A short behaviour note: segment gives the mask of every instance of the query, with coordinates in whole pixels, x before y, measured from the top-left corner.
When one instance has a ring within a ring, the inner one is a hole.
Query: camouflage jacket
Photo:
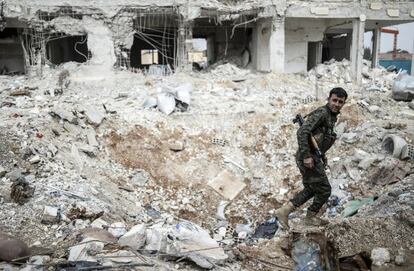
[[[332,146],[336,139],[336,135],[334,131],[334,127],[337,120],[338,113],[334,113],[325,105],[313,111],[307,115],[303,124],[297,131],[297,136],[299,148],[298,150],[297,157],[301,159],[312,157],[313,152],[313,148],[310,139],[310,135],[314,136],[322,153],[325,154],[328,149]]]

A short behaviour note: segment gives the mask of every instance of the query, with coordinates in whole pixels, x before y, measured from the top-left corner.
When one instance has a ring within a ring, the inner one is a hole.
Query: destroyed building
[[[373,31],[373,67],[377,66],[381,31],[381,27],[414,21],[414,3],[410,1],[285,1],[163,1],[159,4],[148,1],[130,1],[126,0],[111,2],[99,1],[91,3],[80,1],[72,1],[70,6],[67,1],[5,1],[3,7],[5,29],[2,33],[2,51],[6,52],[11,45],[13,53],[3,58],[2,67],[10,73],[31,71],[36,67],[47,64],[57,65],[68,61],[87,62],[94,64],[113,66],[123,69],[146,68],[153,64],[158,64],[167,71],[192,69],[193,39],[204,39],[206,44],[206,62],[210,65],[223,58],[241,57],[240,65],[245,66],[249,65],[259,71],[269,71],[293,73],[304,72],[327,60],[334,59],[340,62],[343,58],[350,60],[354,78],[360,80],[359,76],[362,66],[362,57],[364,32]]]
[[[378,67],[381,27],[414,21],[414,1],[342,0],[321,1],[247,0],[164,1],[102,0],[7,0],[1,2],[0,23],[0,270],[202,270],[319,270],[411,270],[414,265],[414,101],[414,79],[405,73],[391,71]],[[325,103],[330,89],[337,86],[345,88],[350,94],[336,125],[337,142],[327,154],[332,196],[322,215],[331,223],[325,228],[307,228],[302,225],[306,205],[289,217],[292,230],[282,229],[274,216],[274,210],[288,201],[301,187],[301,176],[295,164],[297,126],[291,121],[297,113],[306,114]],[[363,60],[363,38],[366,31],[373,31],[373,60]]]

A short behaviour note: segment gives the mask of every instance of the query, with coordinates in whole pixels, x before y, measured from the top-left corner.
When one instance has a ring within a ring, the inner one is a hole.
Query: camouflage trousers
[[[324,167],[322,163],[318,158],[314,157],[315,166],[311,169],[304,166],[303,160],[297,157],[296,160],[297,165],[302,175],[303,179],[303,183],[304,189],[294,196],[294,197],[291,201],[295,207],[299,207],[305,203],[313,197],[313,201],[311,205],[308,209],[313,212],[318,212],[321,208],[328,200],[331,194],[331,187],[327,177],[325,171]]]

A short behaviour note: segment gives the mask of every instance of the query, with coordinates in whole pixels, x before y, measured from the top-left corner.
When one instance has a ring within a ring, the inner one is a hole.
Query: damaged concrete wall
[[[285,24],[286,30],[286,36],[285,47],[286,51],[285,64],[285,72],[291,73],[302,72],[307,71],[308,49],[308,42],[322,41],[324,33],[327,27],[326,21],[322,19],[311,19],[291,18],[287,18]]]

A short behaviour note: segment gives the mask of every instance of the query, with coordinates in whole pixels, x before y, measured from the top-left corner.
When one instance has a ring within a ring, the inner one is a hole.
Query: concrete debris
[[[104,114],[103,110],[99,110],[99,109],[93,106],[86,106],[83,108],[86,119],[89,123],[95,126],[99,126],[105,118],[105,114]]]
[[[237,177],[228,171],[224,170],[219,174],[207,184],[211,187],[218,193],[228,200],[232,200],[245,188],[246,184],[243,182],[237,179]]]
[[[147,229],[147,242],[146,249],[157,250],[162,253],[166,253],[171,256],[187,258],[191,260],[201,267],[209,269],[213,268],[216,264],[223,263],[228,257],[224,252],[224,251],[215,240],[211,238],[207,231],[195,224],[188,221],[183,221],[177,224],[169,225],[157,224]]]
[[[114,223],[113,223],[109,226],[108,231],[112,234],[117,238],[121,237],[122,236],[127,232],[125,223],[121,222],[116,222]]]
[[[324,233],[338,246],[338,257],[351,257],[385,245],[392,254],[401,248],[407,251],[414,246],[412,238],[414,221],[413,134],[414,112],[410,103],[394,101],[392,94],[396,73],[380,68],[371,69],[368,62],[363,63],[361,85],[355,84],[349,60],[320,63],[308,72],[299,74],[262,73],[253,71],[254,66],[278,65],[278,62],[258,61],[255,50],[246,51],[244,41],[254,41],[256,35],[275,41],[272,31],[280,28],[270,23],[270,13],[285,14],[284,7],[257,9],[259,1],[209,1],[209,9],[197,9],[210,17],[208,29],[220,29],[216,36],[222,46],[212,48],[217,57],[227,56],[207,66],[200,62],[201,71],[185,72],[191,65],[184,65],[172,73],[168,65],[151,65],[148,73],[135,68],[117,66],[134,64],[132,45],[142,41],[134,37],[136,10],[132,8],[114,9],[108,5],[103,13],[85,5],[74,5],[69,13],[59,7],[46,11],[39,5],[38,14],[25,21],[34,28],[39,18],[45,18],[41,36],[51,36],[46,31],[56,31],[68,38],[51,41],[46,60],[42,49],[37,57],[27,50],[28,63],[48,63],[40,67],[27,65],[27,74],[0,77],[0,227],[27,242],[53,248],[51,262],[66,262],[69,245],[69,260],[77,261],[76,268],[87,267],[84,261],[116,268],[123,263],[133,264],[152,252],[175,258],[177,262],[151,256],[156,270],[193,269],[181,260],[187,259],[204,268],[212,268],[229,259],[224,268],[235,270],[275,270],[274,263],[293,268],[291,245],[283,245],[280,238],[292,239],[292,232],[279,232],[273,223],[268,239],[256,241],[251,238],[260,222],[268,221],[275,209],[284,204],[301,185],[301,176],[295,165],[296,129],[290,120],[298,113],[305,115],[315,108],[324,105],[330,88],[343,86],[350,94],[335,127],[338,140],[327,155],[333,197],[325,216],[330,222]],[[87,61],[83,63],[72,61],[51,66],[59,55],[53,53],[54,47],[77,49],[85,55],[74,54]],[[341,216],[354,199],[379,198],[358,208],[358,212],[342,220]],[[222,29],[235,19],[255,19],[248,24],[234,28],[234,37]],[[294,224],[303,221],[303,210],[298,210],[289,220]],[[253,7],[256,12],[223,14],[230,9],[244,10],[246,6]],[[305,58],[288,54],[286,59],[288,67]],[[286,41],[293,46],[286,52],[298,51],[299,43],[290,40],[290,35],[287,31]],[[299,10],[307,11],[311,2],[296,0]],[[203,27],[204,21],[195,20],[194,33]],[[261,45],[253,42],[260,54],[267,55]],[[284,21],[286,29],[292,28],[295,20]],[[7,12],[18,9],[17,5],[6,5]],[[406,142],[402,149],[393,134]],[[233,255],[233,247],[246,252]],[[20,89],[23,95],[9,96]],[[307,31],[313,41],[321,40]],[[13,16],[16,22],[26,14]],[[68,41],[76,43],[75,47],[65,45]],[[395,84],[401,86],[402,74]],[[169,22],[172,17],[167,15],[162,17]],[[294,27],[295,36],[302,33]],[[406,267],[411,263],[407,253]],[[191,31],[184,26],[185,36]],[[185,1],[176,1],[179,8]],[[186,53],[179,51],[184,60]],[[185,42],[185,37],[176,39]]]
[[[74,124],[77,124],[77,119],[75,115],[71,112],[63,109],[59,107],[55,107],[50,113],[51,115],[56,116],[63,120],[67,121]]]
[[[43,212],[42,219],[42,223],[48,223],[53,224],[59,222],[60,218],[60,213],[58,208],[50,206],[45,206]]]
[[[134,226],[126,233],[119,239],[118,243],[122,246],[127,246],[135,250],[137,250],[141,248],[145,245],[146,237],[146,226],[143,224],[139,224],[141,225],[136,225]]]
[[[92,262],[97,262],[96,255],[101,252],[104,247],[104,243],[100,241],[96,241],[92,238],[87,238],[83,240],[82,241],[82,242],[73,246],[69,249],[69,252],[68,261],[73,262],[87,261]]]
[[[372,264],[377,266],[381,266],[391,261],[391,256],[389,250],[385,248],[374,248],[371,252],[371,256]]]
[[[406,252],[404,249],[400,248],[398,251],[394,261],[396,265],[401,266],[405,265],[407,261],[407,257]]]

